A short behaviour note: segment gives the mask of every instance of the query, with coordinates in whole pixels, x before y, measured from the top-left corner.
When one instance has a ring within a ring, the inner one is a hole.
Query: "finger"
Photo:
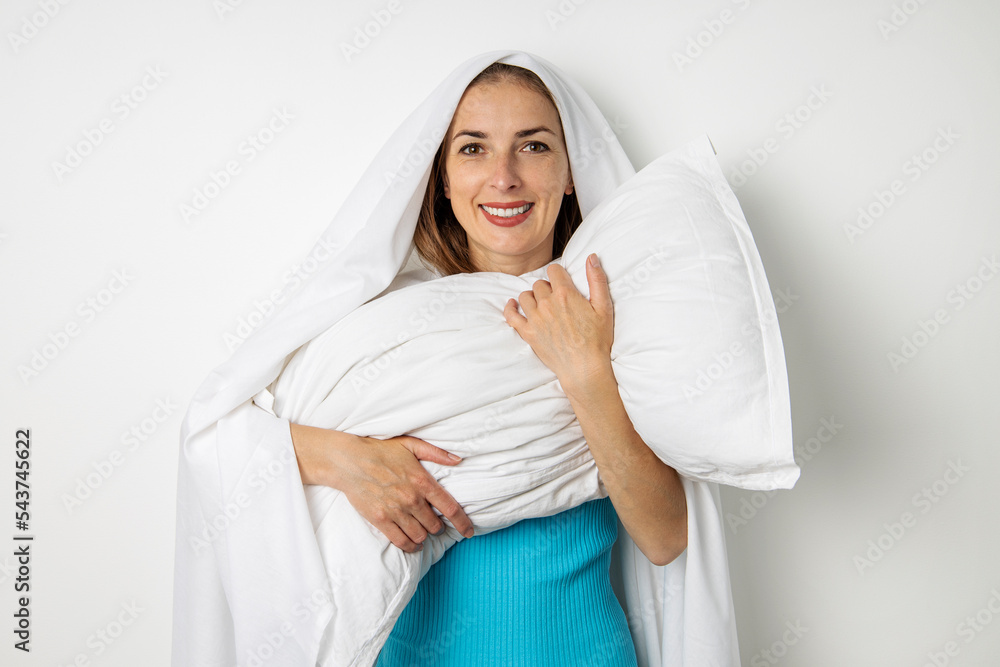
[[[416,552],[421,550],[422,546],[412,541],[406,534],[396,523],[390,521],[372,524],[389,539],[392,544],[406,552]]]
[[[537,301],[534,293],[531,289],[520,293],[518,297],[518,301],[524,313],[526,318],[537,308]]]
[[[552,293],[552,286],[549,281],[540,278],[533,283],[532,291],[534,292],[533,296],[544,296]]]
[[[547,272],[554,290],[557,287],[571,289],[579,293],[568,271],[561,265],[555,263],[549,265]]]
[[[455,499],[442,487],[435,480],[434,484],[436,488],[425,496],[429,503],[441,513],[441,515],[448,519],[458,532],[466,537],[472,537],[474,533],[473,524],[463,509]]]
[[[613,307],[606,273],[600,263],[596,253],[592,253],[588,258],[587,263],[587,271],[588,283],[590,290],[590,301],[595,310],[599,313],[610,317],[613,312]]]
[[[549,276],[554,290],[558,289],[571,297],[577,296],[584,298],[581,290],[577,288],[572,276],[563,266],[556,264],[549,265]],[[590,289],[592,295],[594,289]],[[589,281],[589,272],[588,274],[588,283]]]
[[[412,453],[419,460],[430,461],[446,465],[454,465],[461,461],[461,457],[458,456],[418,438],[411,436],[400,436],[398,440],[402,446]]]
[[[423,506],[414,510],[413,515],[423,528],[428,535],[439,535],[443,533],[446,527],[444,523],[428,504],[424,503]]]
[[[406,515],[397,520],[397,525],[411,542],[415,545],[417,551],[422,549],[424,541],[427,540],[428,532],[422,524],[413,515]]]
[[[527,320],[518,310],[518,302],[516,299],[512,298],[507,301],[503,310],[504,317],[507,323],[516,330],[517,330],[527,322]]]
[[[434,532],[440,518],[428,507],[428,503],[453,524],[458,531],[467,537],[471,536],[473,527],[471,521],[461,506],[447,490],[429,473],[425,470],[421,469],[419,473],[410,478],[411,483],[415,489],[426,501],[413,505],[412,514],[417,517],[428,532]],[[421,510],[427,510],[428,514],[421,515]],[[412,539],[413,534],[407,531]]]

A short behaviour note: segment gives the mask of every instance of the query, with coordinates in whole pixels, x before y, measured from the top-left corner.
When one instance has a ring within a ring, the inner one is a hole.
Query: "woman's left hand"
[[[532,289],[521,293],[518,300],[510,299],[503,310],[506,321],[529,345],[542,362],[553,371],[563,385],[580,385],[604,369],[609,362],[614,333],[613,307],[606,274],[597,261],[596,253],[588,257],[586,270],[590,294],[589,301],[576,287],[569,273],[559,264],[551,264],[547,271],[549,280],[536,280]],[[517,310],[519,302],[524,315]]]
[[[590,294],[589,300],[578,291],[567,271],[556,263],[548,267],[549,281],[539,280],[517,300],[509,300],[504,309],[505,319],[529,345],[542,362],[555,373],[577,416],[583,435],[622,523],[639,548],[656,565],[666,565],[687,547],[687,509],[684,489],[675,470],[662,462],[637,433],[625,409],[614,374],[610,357],[614,331],[613,309],[606,274],[600,266],[592,263],[597,255],[590,255],[587,264],[587,275]],[[525,315],[518,313],[518,301]]]

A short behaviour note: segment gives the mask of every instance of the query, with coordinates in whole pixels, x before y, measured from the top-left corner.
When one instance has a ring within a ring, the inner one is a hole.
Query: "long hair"
[[[445,137],[435,155],[427,188],[418,219],[414,240],[419,257],[443,275],[474,272],[478,270],[473,264],[469,252],[467,235],[455,216],[449,199],[444,196],[444,148]],[[554,97],[542,81],[534,72],[521,67],[495,62],[478,74],[469,84],[466,91],[477,85],[504,82],[514,82],[542,95],[558,110]],[[575,191],[564,196],[555,223],[553,243],[553,259],[561,256],[569,239],[583,219]]]

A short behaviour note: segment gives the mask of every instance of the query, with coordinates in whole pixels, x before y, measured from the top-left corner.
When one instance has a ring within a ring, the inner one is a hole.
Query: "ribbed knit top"
[[[524,520],[506,529],[468,539],[454,545],[426,575],[392,631],[375,667],[521,667],[636,667],[636,657],[624,614],[611,588],[609,574],[611,548],[617,537],[617,517],[609,498],[595,500],[551,517]]]

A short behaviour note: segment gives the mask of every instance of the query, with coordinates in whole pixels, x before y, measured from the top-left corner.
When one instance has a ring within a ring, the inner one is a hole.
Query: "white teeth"
[[[483,205],[481,206],[485,211],[494,216],[507,218],[516,216],[525,212],[533,205],[529,203],[516,208],[495,208]]]

